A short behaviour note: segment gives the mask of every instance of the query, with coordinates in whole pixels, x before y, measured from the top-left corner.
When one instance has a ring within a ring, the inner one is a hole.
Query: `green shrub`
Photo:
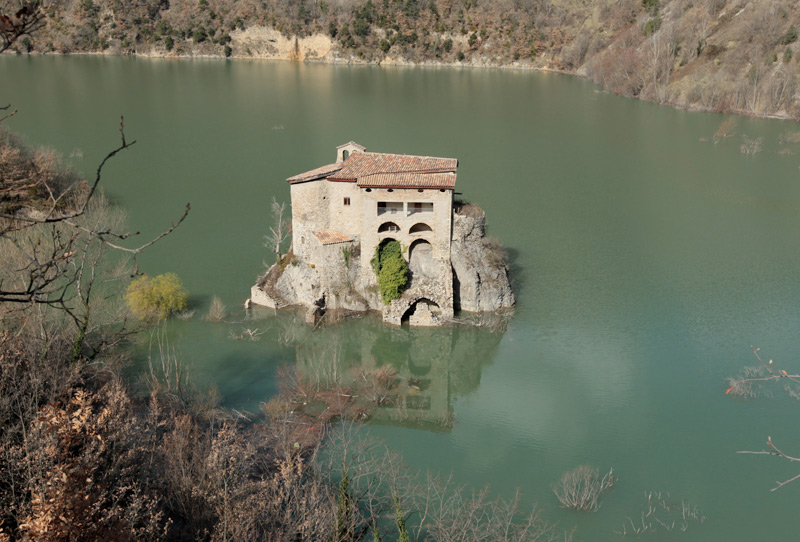
[[[208,36],[206,30],[202,28],[198,28],[193,31],[192,36],[192,40],[196,43],[200,43],[206,40]]]
[[[374,255],[370,262],[371,265],[376,275],[380,272],[382,266],[388,256],[394,253],[400,254],[402,250],[399,242],[395,240],[385,240],[376,247]]]
[[[642,5],[645,10],[649,13],[654,16],[658,13],[660,6],[659,0],[642,0]]]
[[[780,39],[780,43],[784,45],[788,45],[797,41],[798,39],[798,32],[795,26],[791,25],[787,31]]]
[[[660,28],[662,21],[660,17],[655,17],[648,20],[644,28],[644,35],[649,36],[655,33]]]
[[[147,274],[132,281],[127,288],[125,299],[134,315],[141,320],[150,321],[168,317],[171,313],[184,310],[188,300],[188,295],[184,289],[178,276],[174,273],[167,273],[151,278]]]
[[[381,295],[385,304],[389,304],[393,300],[399,298],[408,281],[408,275],[409,269],[407,263],[401,255],[398,253],[389,256],[384,263],[378,276]]]
[[[373,269],[378,277],[379,289],[383,302],[388,305],[393,300],[399,298],[408,281],[409,270],[406,262],[401,253],[401,244],[395,240],[389,240],[382,243],[376,247],[374,255],[370,262]]]
[[[789,63],[792,59],[793,53],[792,55],[792,50],[788,47],[786,47],[786,48],[783,55],[783,62],[785,63]]]

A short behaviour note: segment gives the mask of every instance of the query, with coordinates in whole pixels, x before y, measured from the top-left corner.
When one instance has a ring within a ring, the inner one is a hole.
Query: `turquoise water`
[[[294,362],[312,375],[330,379],[389,362],[405,377],[426,381],[407,409],[385,409],[371,427],[414,467],[454,474],[456,480],[509,497],[517,486],[552,519],[585,540],[615,540],[627,517],[640,521],[645,492],[660,491],[701,508],[707,520],[651,539],[718,540],[792,539],[800,483],[770,493],[775,481],[795,476],[792,466],[775,458],[735,454],[737,450],[762,449],[769,434],[788,451],[800,452],[800,437],[794,429],[799,406],[776,387],[773,397],[743,402],[725,395],[726,378],[753,362],[751,343],[786,369],[798,368],[800,280],[800,145],[782,144],[781,134],[800,130],[791,122],[737,119],[736,135],[714,144],[713,135],[726,116],[679,111],[607,95],[586,81],[553,74],[487,70],[354,67],[237,61],[185,61],[115,58],[54,58],[0,56],[0,98],[21,111],[4,124],[35,142],[57,148],[79,169],[91,173],[103,155],[117,144],[119,115],[125,115],[126,135],[138,142],[108,165],[103,183],[109,196],[128,210],[130,225],[147,237],[159,232],[191,202],[191,216],[175,233],[147,251],[138,262],[147,273],[177,272],[190,292],[197,316],[170,324],[170,340],[198,386],[216,385],[226,405],[252,411],[276,392],[275,368]],[[240,308],[252,283],[272,257],[262,245],[271,197],[288,201],[286,177],[333,160],[336,146],[354,139],[370,150],[457,157],[460,162],[457,190],[486,209],[490,230],[509,250],[518,305],[509,322],[495,328],[426,330],[386,329],[372,316],[311,332],[290,315],[258,310],[248,317]],[[561,510],[549,487],[562,473],[583,463],[613,469],[620,480],[595,514]],[[202,321],[213,294],[221,297],[231,312],[225,324]],[[740,153],[741,135],[764,138],[764,151],[752,157]],[[257,341],[231,339],[247,328],[264,332]]]

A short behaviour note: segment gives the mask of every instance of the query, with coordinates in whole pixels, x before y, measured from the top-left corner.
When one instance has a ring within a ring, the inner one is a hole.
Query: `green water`
[[[131,227],[153,236],[192,203],[188,222],[139,259],[147,273],[178,272],[198,312],[193,320],[170,324],[171,341],[199,386],[216,385],[228,406],[254,411],[276,391],[275,372],[280,363],[295,363],[320,378],[336,378],[387,362],[420,385],[420,392],[403,397],[405,408],[381,410],[372,429],[416,467],[454,473],[456,480],[508,496],[521,486],[527,502],[539,502],[548,518],[577,529],[578,540],[616,540],[626,516],[640,522],[645,491],[669,492],[673,501],[684,499],[704,510],[706,522],[644,539],[723,540],[793,540],[800,482],[770,493],[775,481],[792,477],[798,470],[775,458],[735,454],[736,450],[761,449],[768,436],[799,454],[798,405],[776,388],[774,397],[742,402],[725,395],[725,378],[752,362],[751,343],[788,369],[798,368],[800,277],[800,145],[780,144],[780,133],[800,130],[789,122],[738,119],[737,135],[714,144],[712,137],[725,116],[678,111],[603,94],[587,81],[551,74],[485,70],[376,68],[237,61],[181,61],[114,58],[34,58],[0,56],[0,98],[21,111],[5,125],[62,152],[87,173],[117,142],[118,116],[125,115],[127,136],[138,143],[109,165],[103,183],[108,194],[129,212]],[[459,157],[458,191],[485,208],[491,231],[509,250],[518,303],[513,319],[498,329],[388,330],[370,316],[310,334],[292,315],[257,310],[247,321],[240,307],[270,256],[262,244],[271,196],[288,201],[287,176],[334,160],[334,147],[352,139],[376,151]],[[549,487],[564,471],[585,463],[614,469],[620,481],[595,514],[580,514],[559,509]],[[232,310],[227,323],[215,324],[200,320],[215,294]],[[764,151],[752,158],[739,153],[740,134],[764,138]],[[245,328],[265,331],[258,342],[231,339]]]

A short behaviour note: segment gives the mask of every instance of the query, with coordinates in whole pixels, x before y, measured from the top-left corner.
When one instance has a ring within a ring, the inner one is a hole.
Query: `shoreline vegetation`
[[[150,0],[126,6],[109,0],[76,0],[45,8],[47,24],[32,37],[25,36],[13,46],[17,53],[131,55],[147,57],[264,59],[293,61],[394,66],[471,67],[550,71],[588,78],[609,92],[684,109],[737,114],[754,117],[800,119],[800,101],[797,85],[800,68],[800,5],[789,0],[613,0],[589,3],[572,0],[505,0],[490,3],[477,0],[337,0],[313,2],[302,0],[274,0],[267,2],[220,0]]]
[[[100,194],[100,170],[93,186],[65,168],[53,151],[31,149],[0,124],[0,331],[0,542],[19,540],[56,541],[123,541],[324,540],[334,542],[373,540],[551,541],[570,540],[572,534],[545,520],[539,508],[524,506],[518,493],[507,500],[455,484],[451,478],[413,472],[403,465],[398,454],[368,437],[357,424],[390,400],[390,395],[422,387],[424,383],[400,378],[388,365],[360,373],[349,383],[324,386],[293,368],[281,369],[278,376],[281,393],[252,415],[221,407],[218,392],[193,387],[186,364],[170,347],[163,328],[167,316],[185,309],[186,297],[175,275],[141,276],[128,286],[138,270],[130,251],[115,249],[126,222],[122,212]],[[149,340],[149,368],[139,385],[124,376],[130,361],[130,343]],[[221,302],[213,303],[207,320],[222,320],[226,311]],[[104,160],[129,147],[121,124],[122,145]]]

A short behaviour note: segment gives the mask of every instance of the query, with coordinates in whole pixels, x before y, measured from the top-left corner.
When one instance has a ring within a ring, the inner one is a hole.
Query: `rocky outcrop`
[[[488,312],[510,307],[514,305],[515,299],[509,283],[504,251],[498,242],[488,239],[485,234],[485,213],[475,205],[465,205],[458,212],[454,212],[451,249],[451,261],[454,273],[454,292],[456,308],[464,311],[477,312]]]
[[[287,254],[279,264],[275,264],[251,291],[251,301],[256,304],[276,308],[293,305],[306,307],[309,311],[308,322],[316,322],[320,311],[334,309],[359,312],[372,310],[381,311],[384,322],[397,325],[407,320],[412,326],[436,326],[452,321],[455,311],[490,312],[513,306],[515,299],[509,283],[504,252],[500,244],[485,237],[485,215],[477,206],[467,205],[460,208],[453,216],[450,263],[430,259],[426,253],[411,258],[411,280],[401,297],[387,305],[382,302],[375,284],[362,282],[360,251],[358,242],[344,243],[319,247],[314,254],[314,262],[301,261],[291,253]]]

